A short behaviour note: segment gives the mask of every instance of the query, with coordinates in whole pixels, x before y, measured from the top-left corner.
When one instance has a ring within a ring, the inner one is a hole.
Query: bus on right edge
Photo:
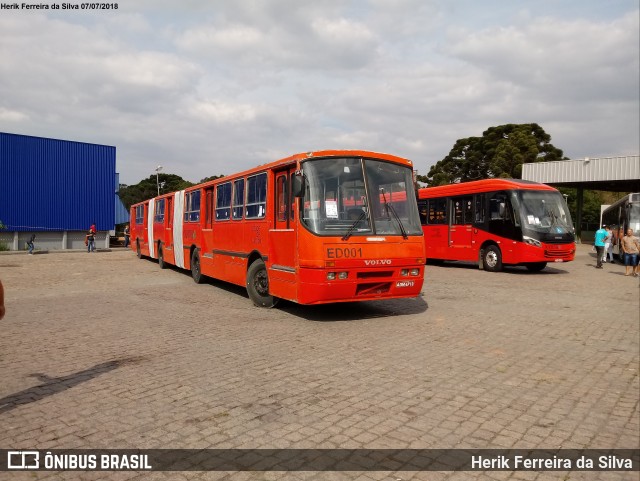
[[[493,272],[500,271],[504,265],[525,266],[532,272],[542,271],[549,262],[568,262],[574,259],[576,247],[572,220],[564,198],[559,191],[547,185],[528,181],[512,179],[487,179],[483,180],[418,189],[418,205],[425,241],[427,259],[477,262],[480,268]]]

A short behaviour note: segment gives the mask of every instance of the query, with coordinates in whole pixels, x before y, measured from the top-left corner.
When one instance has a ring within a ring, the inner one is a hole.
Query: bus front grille
[[[374,278],[385,277],[392,277],[393,275],[393,271],[367,271],[363,272],[358,272],[357,274],[357,278],[362,279]]]
[[[555,249],[553,250],[545,250],[544,255],[548,258],[552,258],[563,257],[571,255],[573,253],[572,249]]]
[[[387,282],[378,282],[376,283],[362,283],[357,285],[356,291],[356,295],[374,295],[381,294],[389,292],[391,287],[391,283]]]

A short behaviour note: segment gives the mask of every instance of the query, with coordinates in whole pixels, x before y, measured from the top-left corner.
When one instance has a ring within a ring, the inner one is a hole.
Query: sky
[[[551,142],[571,159],[639,154],[640,148],[640,17],[638,0],[313,0],[124,0],[110,10],[63,9],[65,2],[39,1],[50,9],[0,8],[0,131],[116,146],[117,169],[122,183],[133,184],[155,173],[157,165],[194,183],[207,176],[230,174],[297,153],[329,149],[356,149],[389,153],[411,159],[420,175],[446,156],[458,139],[481,135],[488,127],[512,123],[538,123],[551,137]]]

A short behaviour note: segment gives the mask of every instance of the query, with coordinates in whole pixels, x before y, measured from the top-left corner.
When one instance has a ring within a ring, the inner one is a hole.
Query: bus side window
[[[216,187],[216,202],[215,217],[216,221],[220,221],[229,220],[230,216],[231,204],[231,195],[232,191],[231,182],[227,182]]]
[[[475,224],[483,224],[485,221],[485,210],[484,195],[475,195]]]
[[[452,198],[452,200],[454,217],[453,215],[453,225],[464,225],[472,223],[472,219],[473,205],[471,196],[467,196],[463,197]]]
[[[428,210],[427,201],[425,200],[418,200],[418,206],[421,224],[424,225],[428,224],[427,223],[428,217]]]
[[[504,194],[495,194],[490,200],[490,220],[510,220],[509,209],[509,202],[507,196]]]
[[[430,224],[447,224],[446,215],[446,199],[431,199],[428,203],[428,217],[427,222]]]
[[[267,187],[267,173],[262,173],[247,178],[246,218],[261,218],[265,217],[266,211]]]
[[[243,215],[244,205],[244,179],[240,179],[233,182],[233,195],[232,216],[233,220],[241,220]]]

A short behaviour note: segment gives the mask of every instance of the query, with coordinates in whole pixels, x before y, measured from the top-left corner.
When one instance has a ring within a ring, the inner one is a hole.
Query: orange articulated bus
[[[503,265],[524,265],[531,271],[539,271],[545,268],[548,262],[566,262],[573,261],[576,249],[574,231],[570,214],[561,192],[547,185],[528,181],[509,179],[488,179],[484,180],[418,189],[418,202],[425,239],[427,259],[441,260],[477,261],[480,267],[489,271],[500,271]]]
[[[272,307],[279,299],[308,304],[414,297],[420,295],[424,274],[424,244],[412,179],[412,162],[392,155],[362,151],[342,151],[334,150],[299,154],[249,170],[148,200],[131,207],[131,248],[139,255],[157,259],[160,267],[170,264],[190,271],[195,282],[200,283],[206,276],[246,287],[250,298],[257,306]]]

